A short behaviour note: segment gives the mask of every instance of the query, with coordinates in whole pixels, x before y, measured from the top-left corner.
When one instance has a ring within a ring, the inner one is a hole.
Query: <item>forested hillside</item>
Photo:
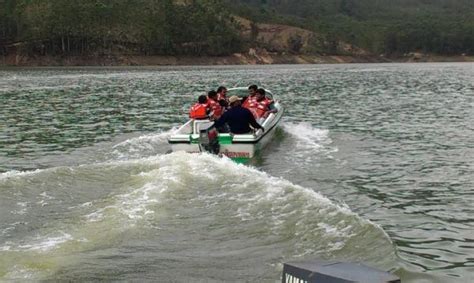
[[[258,27],[265,23],[281,24],[298,27],[317,35],[317,40],[306,40],[310,48],[300,49],[301,39],[297,37],[290,38],[290,52],[302,52],[318,54],[337,54],[343,51],[337,45],[343,42],[362,48],[375,55],[395,56],[409,52],[419,52],[445,55],[474,54],[474,5],[472,0],[87,0],[81,1],[59,0],[0,0],[0,55],[19,54],[29,56],[99,56],[107,54],[218,56],[247,51],[251,48],[262,47],[258,39]],[[242,29],[242,18],[251,20],[251,31],[249,36],[244,35]]]
[[[240,3],[234,10],[239,14],[255,21],[285,23],[300,26],[317,32],[324,35],[328,40],[335,38],[341,39],[376,53],[391,54],[412,52],[416,51],[449,55],[463,53],[474,54],[474,2],[470,0],[235,0],[227,0],[231,3]]]
[[[171,0],[87,0],[81,1],[59,0],[0,0],[0,45],[9,45],[16,43],[20,53],[48,55],[72,55],[119,52],[152,55],[162,54],[179,55],[183,54],[198,55],[222,55],[241,50],[241,41],[235,25],[230,20],[229,12],[220,0],[211,0],[189,1],[191,3],[181,3]]]

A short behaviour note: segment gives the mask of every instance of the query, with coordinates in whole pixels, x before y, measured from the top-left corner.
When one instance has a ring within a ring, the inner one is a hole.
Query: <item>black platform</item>
[[[358,263],[334,261],[312,260],[306,261],[285,263],[284,266],[282,280],[283,283],[301,283],[305,282],[312,283],[346,283],[353,282],[376,283],[400,283],[401,281],[398,277],[392,274]]]

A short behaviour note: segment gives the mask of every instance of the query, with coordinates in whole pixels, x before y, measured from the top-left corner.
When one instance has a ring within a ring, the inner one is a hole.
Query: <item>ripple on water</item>
[[[1,244],[41,228],[38,222],[44,219],[46,227],[56,229],[64,222],[72,226],[82,221],[98,236],[123,224],[122,219],[147,223],[161,239],[157,240],[144,231],[120,234],[102,241],[119,247],[122,238],[135,239],[150,252],[129,262],[121,258],[135,253],[122,246],[127,252],[99,250],[95,256],[107,263],[101,266],[106,278],[113,278],[117,259],[107,262],[107,258],[119,257],[130,266],[143,266],[143,260],[152,266],[158,254],[176,262],[166,262],[170,270],[190,258],[202,260],[202,266],[189,266],[189,270],[201,275],[204,265],[225,268],[223,261],[207,261],[193,241],[197,239],[218,258],[227,249],[239,255],[239,251],[251,251],[253,241],[248,240],[269,238],[271,251],[257,244],[254,261],[249,260],[242,270],[254,270],[266,253],[282,248],[271,237],[286,229],[292,231],[283,242],[290,243],[283,250],[298,246],[298,255],[310,254],[325,245],[320,251],[330,256],[353,255],[374,260],[378,255],[360,254],[352,248],[366,242],[360,238],[365,232],[354,227],[354,218],[339,218],[330,213],[324,216],[324,222],[296,221],[298,214],[317,219],[324,208],[307,200],[299,189],[277,182],[276,190],[292,191],[290,199],[280,198],[266,181],[252,183],[261,196],[244,186],[245,182],[218,184],[210,177],[194,186],[188,180],[198,180],[189,170],[200,170],[194,164],[181,161],[182,178],[167,197],[168,210],[161,210],[155,204],[126,203],[129,199],[146,202],[164,188],[156,181],[148,191],[143,180],[165,173],[138,174],[148,157],[162,154],[167,151],[166,137],[171,129],[184,121],[189,107],[199,94],[221,85],[234,86],[256,83],[278,94],[286,108],[281,133],[256,164],[270,174],[322,193],[335,203],[345,204],[364,218],[379,224],[393,240],[403,265],[402,280],[417,282],[468,282],[472,274],[474,181],[473,72],[472,64],[352,64],[343,65],[265,66],[102,69],[28,69],[0,71],[0,172],[0,224],[1,253],[22,243]],[[28,266],[62,266],[52,273],[70,280],[100,278],[94,277],[82,278],[79,270],[68,269],[51,258],[44,259],[45,265],[33,262]],[[210,225],[217,218],[232,221],[235,239],[216,244],[212,239],[220,239],[227,226],[221,224]],[[80,248],[66,242],[47,252],[62,254],[62,262]],[[18,267],[10,271],[8,278],[40,277],[31,270]],[[314,234],[336,238],[335,231],[346,238],[355,233],[354,241],[333,241],[320,243]],[[137,167],[106,166],[106,171],[96,166],[106,161],[132,162],[135,158]],[[228,196],[227,190],[241,192],[231,196],[239,206],[220,206]],[[82,234],[74,230],[62,229],[76,239],[83,239]],[[171,211],[163,223],[152,221]],[[58,236],[44,231],[42,240]],[[184,192],[201,194],[190,200]],[[70,167],[82,171],[79,175],[69,172]],[[265,209],[255,210],[252,205],[262,204]],[[90,266],[80,261],[69,266]],[[172,244],[182,240],[182,250]],[[302,207],[293,207],[289,202],[299,203]],[[95,259],[91,251],[85,258]],[[90,247],[80,241],[78,247]],[[281,207],[272,207],[272,202],[279,203]],[[141,274],[154,274],[149,269]],[[18,173],[39,168],[43,170]],[[101,226],[107,219],[110,225]]]

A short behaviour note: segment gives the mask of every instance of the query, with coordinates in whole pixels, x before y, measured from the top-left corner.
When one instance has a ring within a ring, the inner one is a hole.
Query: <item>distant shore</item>
[[[21,66],[25,67],[30,66],[34,67],[39,66],[157,66],[202,65],[249,65],[272,64],[326,64],[349,63],[388,63],[393,62],[397,63],[408,62],[474,62],[474,56],[467,56],[461,55],[453,56],[431,55],[416,53],[411,53],[407,55],[396,57],[373,56],[367,55],[362,56],[340,55],[312,55],[290,54],[274,54],[266,52],[264,53],[237,53],[227,56],[221,56],[215,57],[203,56],[199,57],[193,56],[155,56],[121,55],[85,56],[54,57],[52,56],[37,56],[31,57],[15,55],[0,56],[0,66]]]

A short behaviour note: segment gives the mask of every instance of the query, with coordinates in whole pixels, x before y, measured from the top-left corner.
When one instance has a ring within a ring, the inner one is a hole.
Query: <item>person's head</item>
[[[248,88],[248,89],[250,96],[254,96],[255,95],[258,88],[257,85],[250,85]]]
[[[223,86],[219,86],[217,90],[217,93],[225,95],[227,92],[227,88]]]
[[[200,95],[198,98],[198,102],[201,104],[205,104],[207,102],[207,98],[206,95]]]
[[[258,89],[256,93],[256,97],[257,101],[260,101],[264,99],[265,97],[265,90],[263,88],[259,88],[261,89]]]
[[[224,99],[220,99],[218,102],[220,106],[225,107],[223,108],[227,108],[229,106],[226,100]]]
[[[217,100],[217,92],[213,90],[211,90],[210,92],[209,90],[207,97],[208,95],[208,98],[215,100]]]
[[[229,98],[229,105],[232,107],[236,106],[241,104],[241,98],[238,98],[240,97],[234,95]]]

